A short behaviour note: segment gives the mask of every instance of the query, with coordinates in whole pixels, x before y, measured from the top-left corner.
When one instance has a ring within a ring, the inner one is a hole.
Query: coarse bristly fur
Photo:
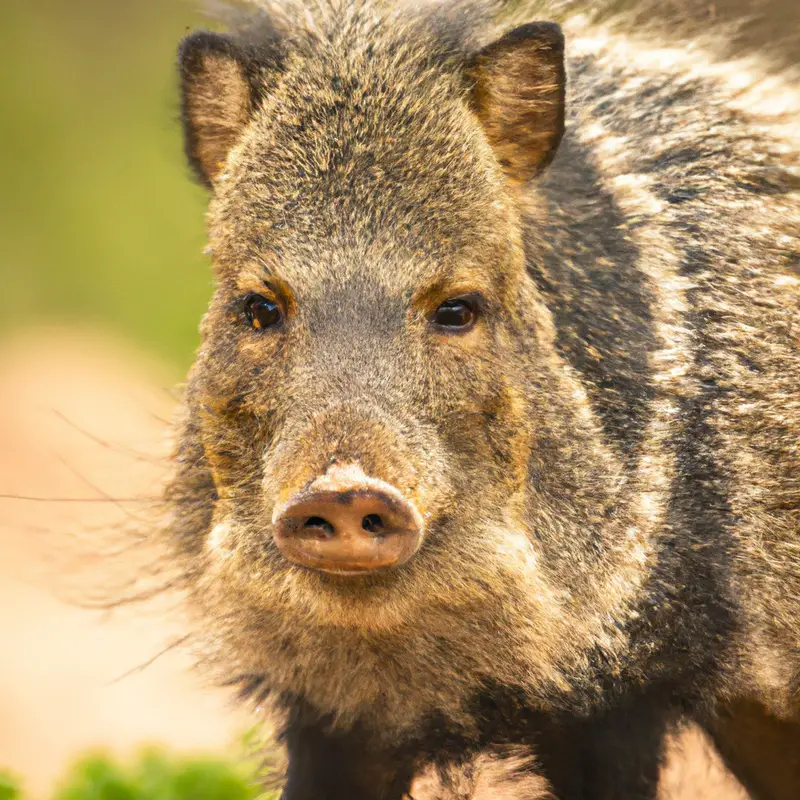
[[[504,748],[499,750],[482,752],[466,763],[457,766],[449,765],[443,769],[429,768],[415,779],[408,800],[553,800],[546,783],[536,772],[535,764],[528,751],[518,748]]]
[[[513,26],[536,17],[488,6],[317,2],[258,3],[234,16],[231,34],[194,34],[180,49],[188,158],[212,193],[208,222],[217,283],[186,392],[169,501],[168,541],[185,575],[209,660],[225,680],[273,712],[290,755],[285,798],[401,798],[420,768],[462,763],[485,748],[509,743],[531,745],[561,800],[653,798],[664,731],[688,717],[707,726],[737,774],[757,791],[765,779],[738,743],[754,722],[800,743],[800,239],[800,96],[790,75],[767,75],[757,58],[721,61],[703,43],[665,45],[646,35],[570,13],[570,3],[535,4],[537,17],[557,16],[566,32],[566,134],[560,33],[555,25]],[[421,511],[426,524],[420,552],[399,569],[349,581],[285,561],[272,538],[273,508],[335,465],[353,465],[402,491]],[[476,325],[461,335],[438,333],[428,321],[439,303],[461,295],[480,296]],[[256,331],[244,306],[252,294],[266,295],[283,310],[281,325]],[[800,795],[800,770],[787,763],[774,798]]]

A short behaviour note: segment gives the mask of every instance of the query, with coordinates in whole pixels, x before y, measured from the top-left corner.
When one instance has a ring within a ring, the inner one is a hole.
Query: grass
[[[4,772],[0,772],[0,800],[15,800],[20,797],[19,785],[10,774]]]
[[[74,763],[46,800],[278,800],[280,790],[263,788],[277,786],[282,772],[281,755],[264,736],[259,727],[253,727],[242,736],[230,756],[185,756],[154,747],[144,748],[132,758],[124,761],[102,751],[87,754]],[[10,774],[0,769],[0,800],[31,800],[24,791],[24,787]]]
[[[176,756],[157,749],[143,750],[132,762],[124,763],[102,753],[86,756],[74,765],[48,800],[277,800],[277,793],[265,792],[259,787],[265,774],[254,759],[226,760],[215,758],[196,758]],[[9,775],[0,772],[0,800],[26,800],[22,787]]]

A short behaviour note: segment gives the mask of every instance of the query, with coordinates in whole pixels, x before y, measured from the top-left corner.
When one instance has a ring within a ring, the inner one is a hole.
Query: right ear
[[[564,132],[566,74],[564,63],[564,39],[560,27],[554,23],[536,22],[515,28],[477,53],[473,59],[469,72],[473,83],[472,106],[482,124],[486,136],[508,178],[515,183],[525,183],[539,174],[553,159]]]
[[[182,42],[179,49],[179,64],[181,84],[181,103],[186,153],[189,161],[203,184],[210,188],[223,169],[229,153],[240,137],[252,116],[257,99],[253,67],[246,51],[232,37],[222,34],[200,31],[189,35]]]

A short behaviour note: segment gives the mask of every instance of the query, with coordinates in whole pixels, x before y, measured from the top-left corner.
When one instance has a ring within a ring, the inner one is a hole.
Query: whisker
[[[204,504],[208,502],[244,500],[259,497],[257,492],[246,493],[208,497],[163,498],[162,496],[140,497],[115,497],[111,496],[97,497],[65,497],[61,496],[49,497],[8,493],[0,493],[0,500],[7,500],[24,502],[61,503],[148,503],[156,504],[164,503],[167,507],[177,505],[189,505]]]
[[[160,658],[169,652],[180,646],[190,639],[192,635],[188,634],[174,640],[153,656],[144,662],[118,676],[106,684],[107,687],[115,685],[127,678],[142,672],[154,663]]]
[[[153,420],[159,423],[167,428],[171,428],[175,422],[172,420],[164,418],[155,412],[151,410],[147,410],[148,416]],[[174,400],[178,400],[180,398],[173,397]]]
[[[123,498],[101,497],[84,498],[66,497],[46,497],[26,495],[0,493],[0,500],[9,500],[25,502],[60,503],[121,503],[144,502],[156,502],[157,498]]]
[[[61,411],[52,407],[50,411],[63,422],[99,446],[112,452],[129,456],[136,460],[151,463],[161,463],[162,460],[155,456],[139,452],[133,449],[119,444],[114,445],[80,426],[75,421],[71,420]]]
[[[91,489],[99,495],[113,504],[128,517],[137,522],[143,521],[137,517],[124,507],[123,502],[112,497],[98,486],[93,483],[89,478],[72,465],[61,455],[54,453],[55,457],[59,461],[77,477],[81,480]]]
[[[171,581],[156,587],[126,596],[117,597],[111,600],[98,601],[84,600],[76,600],[75,605],[86,610],[99,611],[112,611],[119,608],[149,601],[170,591],[179,588],[180,584],[176,581]]]

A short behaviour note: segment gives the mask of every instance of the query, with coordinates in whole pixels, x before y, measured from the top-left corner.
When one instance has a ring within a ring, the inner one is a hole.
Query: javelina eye
[[[257,294],[251,293],[246,296],[244,303],[246,316],[249,323],[256,329],[263,329],[276,326],[282,319],[282,313],[280,307],[273,301],[267,298]]]
[[[470,298],[461,297],[447,300],[438,307],[431,318],[431,322],[436,326],[452,332],[465,332],[472,327],[477,317],[477,310],[476,303]]]

